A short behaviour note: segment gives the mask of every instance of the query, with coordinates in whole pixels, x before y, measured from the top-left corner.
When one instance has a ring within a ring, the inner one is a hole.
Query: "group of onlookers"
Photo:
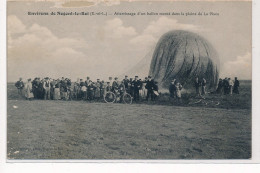
[[[221,94],[227,95],[228,94],[232,95],[233,93],[238,94],[239,94],[239,89],[240,83],[236,76],[234,82],[231,78],[227,78],[227,77],[223,79],[219,79],[218,86],[216,92],[216,93]]]
[[[229,78],[221,79],[220,77],[216,91],[213,93],[222,94],[226,94],[224,95],[231,94],[232,96],[232,93],[239,94],[239,85],[240,85],[238,80],[236,76],[234,81]],[[205,78],[198,79],[200,78],[196,77],[195,78],[194,82],[194,86],[196,93],[196,97],[203,97],[206,93],[206,88],[207,82]],[[177,98],[177,100],[179,100],[181,99],[181,95],[182,85],[175,79],[173,79],[170,84],[169,89],[170,97],[173,98]]]
[[[79,79],[75,82],[71,82],[71,80],[67,78],[62,77],[61,79],[52,79],[48,77],[41,79],[37,77],[33,79],[35,80],[28,79],[26,83],[23,82],[21,77],[15,84],[18,90],[18,93],[22,95],[24,90],[25,97],[29,100],[33,98],[35,99],[56,100],[88,100],[90,101],[103,99],[107,92],[113,92],[126,93],[130,94],[133,98],[133,100],[137,102],[141,99],[149,100],[154,100],[158,97],[159,93],[158,88],[158,83],[153,80],[151,76],[146,77],[142,80],[136,76],[133,78],[128,79],[127,74],[123,80],[119,81],[117,76],[113,79],[111,76],[106,83],[104,80],[97,79],[94,83],[90,78],[91,77],[86,77],[85,82],[83,79]],[[229,78],[219,79],[218,85],[215,93],[222,94],[230,94],[234,93],[239,94],[239,82],[236,76],[234,82]],[[181,99],[181,95],[182,85],[175,78],[170,82],[169,89],[169,93],[171,98],[175,98],[180,101]],[[196,76],[194,84],[196,95],[201,97],[206,94],[206,86],[207,82],[205,78],[200,79]]]
[[[133,78],[128,79],[128,76],[124,76],[126,77],[121,81],[118,80],[118,77],[114,77],[114,81],[111,76],[107,82],[103,80],[97,79],[94,83],[88,76],[85,80],[79,79],[75,82],[71,82],[71,80],[67,78],[62,77],[61,79],[52,79],[48,77],[42,79],[37,77],[34,80],[28,79],[26,83],[23,82],[21,77],[15,84],[18,90],[18,93],[21,94],[24,90],[25,96],[29,100],[33,98],[35,99],[54,100],[89,100],[89,101],[102,99],[106,93],[110,91],[115,92],[119,91],[121,93],[127,92],[132,96],[134,101],[140,101],[140,97],[147,100],[149,99],[154,100],[158,95],[158,86],[156,82],[149,76],[142,80],[136,76]]]

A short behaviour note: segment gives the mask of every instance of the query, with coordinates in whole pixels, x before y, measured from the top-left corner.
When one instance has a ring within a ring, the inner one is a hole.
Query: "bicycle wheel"
[[[116,95],[112,92],[107,92],[104,97],[104,101],[107,103],[114,103],[116,99]]]
[[[132,98],[130,94],[126,93],[123,95],[123,102],[126,104],[131,104],[132,102]]]

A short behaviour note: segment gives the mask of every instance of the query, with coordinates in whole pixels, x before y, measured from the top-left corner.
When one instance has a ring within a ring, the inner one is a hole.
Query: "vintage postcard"
[[[252,160],[252,154],[252,5],[252,1],[102,1],[7,1],[7,154],[8,161],[45,160],[95,160],[99,161],[114,160],[130,161],[137,160],[220,160],[233,159]]]

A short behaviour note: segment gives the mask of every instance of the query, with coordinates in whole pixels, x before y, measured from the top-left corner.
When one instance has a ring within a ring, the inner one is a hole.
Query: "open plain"
[[[207,107],[200,105],[191,107],[186,105],[163,105],[163,101],[157,104],[151,104],[147,103],[127,105],[118,103],[116,104],[108,104],[100,102],[95,103],[91,103],[83,101],[49,101],[39,100],[27,101],[17,95],[15,86],[8,84],[7,145],[7,155],[8,159],[95,159],[99,160],[102,159],[247,159],[251,157],[251,109],[245,106],[235,106],[230,105],[231,108],[224,108],[231,98],[226,99],[225,106],[221,105],[218,107]],[[240,100],[241,104],[250,102],[251,106],[251,100],[246,101],[241,99],[247,99],[251,98],[251,85],[245,85],[240,87],[243,92],[248,91],[247,96],[233,96],[237,105]]]

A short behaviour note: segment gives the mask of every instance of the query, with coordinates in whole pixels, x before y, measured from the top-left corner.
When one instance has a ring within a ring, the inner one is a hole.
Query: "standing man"
[[[39,85],[38,90],[39,88],[38,92],[39,96],[38,94],[39,98],[40,99],[44,99],[45,90],[44,89],[44,79],[39,78]]]
[[[85,83],[87,88],[89,86],[90,82],[90,77],[87,77]]]
[[[130,78],[129,83],[130,87],[129,85],[129,93],[133,98],[134,94],[134,89],[133,82],[133,78]]]
[[[23,84],[22,78],[19,78],[19,81],[16,82],[15,85],[18,90],[18,94],[22,96],[23,94],[24,82]]]
[[[220,77],[218,84],[218,86],[216,92],[218,94],[222,94],[223,92],[223,82],[221,78]]]
[[[98,101],[100,99],[101,95],[101,84],[100,79],[97,79],[95,90],[95,97]]]
[[[147,89],[147,93],[146,100],[147,102],[150,96],[152,101],[154,100],[153,92],[154,86],[154,82],[151,78],[151,76],[148,76],[148,80],[147,80],[145,88]]]
[[[123,80],[123,84],[124,82],[126,92],[129,93],[129,88],[130,88],[129,84],[129,80],[127,74]]]
[[[50,92],[51,88],[50,81],[48,77],[46,77],[43,83],[44,93],[44,100],[47,100],[45,99],[50,100]]]
[[[173,79],[170,84],[169,89],[170,96],[171,98],[175,98],[176,96],[176,88],[175,83],[176,79]]]
[[[103,97],[104,97],[106,93],[106,90],[107,84],[103,79],[101,82],[101,88],[100,86],[101,90],[100,88],[101,93],[100,93],[102,98]]]
[[[50,84],[51,88],[50,93],[50,97],[53,101],[54,97],[55,83],[55,79],[51,79],[53,80],[50,80]]]
[[[82,87],[85,86],[86,88],[86,83],[82,81],[84,80],[82,79],[80,79],[79,86],[80,91],[79,96],[80,99],[84,99],[85,95],[84,97],[84,94],[82,90]],[[87,98],[87,97],[86,96],[86,98]]]
[[[239,87],[240,83],[237,78],[236,76],[235,78],[233,91],[235,94],[239,94]]]
[[[201,97],[200,88],[201,84],[198,77],[196,77],[195,80],[194,84],[196,91],[196,96],[197,96]]]
[[[225,95],[229,94],[229,84],[227,76],[223,81],[224,93]]]
[[[112,88],[113,92],[117,92],[119,88],[120,82],[119,84],[118,77],[113,78],[115,79],[112,84]]]
[[[135,76],[135,78],[133,82],[132,82],[134,94],[134,101],[139,101],[139,91],[141,84],[140,86],[140,81],[138,80],[138,76]]]
[[[63,76],[60,82],[60,85],[61,99],[66,100],[67,96],[67,84]]]
[[[202,88],[202,93],[200,94],[205,95],[206,93],[206,80],[207,79],[203,78],[202,79],[201,86],[202,86],[201,90]]]

